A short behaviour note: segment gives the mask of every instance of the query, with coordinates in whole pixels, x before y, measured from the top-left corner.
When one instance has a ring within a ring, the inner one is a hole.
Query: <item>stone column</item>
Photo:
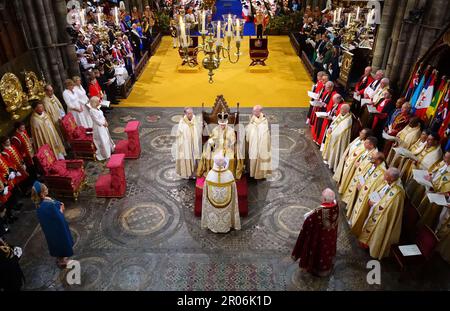
[[[399,0],[386,0],[383,7],[381,19],[381,23],[379,26],[375,44],[372,62],[372,66],[375,70],[379,69],[383,67],[383,60],[385,53],[389,53],[388,49],[389,47],[387,44],[391,35],[394,22],[395,13],[399,3]]]

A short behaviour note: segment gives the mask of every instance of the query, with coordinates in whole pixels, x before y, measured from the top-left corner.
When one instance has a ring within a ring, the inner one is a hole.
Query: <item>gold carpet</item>
[[[249,47],[248,37],[243,42],[241,60],[236,64],[231,64],[226,60],[222,61],[219,69],[215,72],[213,84],[208,83],[208,75],[206,70],[202,68],[197,72],[178,72],[177,68],[181,63],[177,49],[172,48],[172,38],[167,36],[162,39],[161,44],[154,56],[152,56],[143,73],[135,84],[131,93],[127,99],[122,101],[118,107],[183,107],[187,106],[200,107],[204,102],[206,106],[212,106],[217,95],[222,94],[231,107],[235,107],[238,101],[242,107],[251,107],[257,104],[261,104],[265,107],[306,107],[308,103],[307,91],[311,88],[311,80],[299,57],[295,53],[287,36],[269,36],[269,57],[266,63],[270,72],[251,72],[250,68]],[[203,58],[203,54],[199,52],[199,63]]]

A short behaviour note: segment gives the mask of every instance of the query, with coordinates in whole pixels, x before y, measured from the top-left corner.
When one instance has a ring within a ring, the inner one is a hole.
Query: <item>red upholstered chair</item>
[[[419,249],[421,253],[420,255],[408,256],[403,255],[399,248],[402,244],[391,245],[391,252],[395,260],[400,267],[402,273],[408,269],[412,272],[417,271],[423,271],[426,263],[430,260],[434,253],[435,248],[438,244],[439,240],[431,228],[425,225],[420,228],[419,229],[416,236],[415,243]]]
[[[35,156],[36,161],[38,168],[44,176],[44,182],[49,188],[50,192],[64,196],[72,196],[76,201],[80,191],[85,182],[86,175],[84,169],[84,164],[83,160],[58,160],[55,156],[53,151],[48,144],[41,146]]]
[[[130,159],[136,159],[140,157],[141,149],[139,134],[139,130],[140,122],[138,121],[131,121],[126,124],[125,131],[127,133],[128,139],[126,140],[121,140],[117,142],[114,153],[117,154],[121,154],[121,153],[125,154],[125,158]]]
[[[97,197],[101,197],[118,198],[125,196],[126,188],[126,182],[124,166],[125,158],[125,154],[113,154],[109,160],[106,167],[110,169],[110,173],[105,175],[100,176],[96,182],[95,187]]]
[[[243,175],[240,180],[237,180],[236,183],[238,193],[238,197],[239,213],[241,217],[246,217],[248,214],[248,189],[247,180],[245,175]],[[194,215],[201,218],[202,206],[202,200],[203,188],[205,181],[205,177],[196,179],[195,198],[194,211]]]
[[[77,125],[72,113],[68,112],[60,121],[62,130],[64,137],[70,145],[75,158],[91,159],[95,160],[96,149],[95,145],[93,141],[92,129],[90,128],[87,129],[81,126]],[[90,134],[86,133],[90,131]]]

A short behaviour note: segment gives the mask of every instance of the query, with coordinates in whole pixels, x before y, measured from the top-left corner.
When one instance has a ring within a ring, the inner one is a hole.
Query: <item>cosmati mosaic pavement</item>
[[[125,122],[134,119],[141,120],[140,134],[143,151],[140,160],[126,160],[127,191],[126,197],[119,199],[96,198],[93,186],[98,175],[106,171],[104,164],[92,162],[86,164],[89,177],[88,185],[76,203],[65,198],[66,214],[75,242],[75,259],[81,262],[81,285],[69,286],[65,280],[66,271],[59,270],[48,253],[44,237],[30,201],[25,199],[26,206],[8,237],[8,242],[25,247],[21,262],[26,278],[25,289],[30,290],[369,290],[450,289],[450,270],[448,265],[437,256],[428,267],[423,280],[398,282],[399,273],[394,263],[389,260],[382,261],[382,285],[370,285],[366,282],[368,254],[356,246],[356,240],[350,235],[342,213],[340,221],[337,256],[333,274],[326,278],[318,278],[300,272],[297,263],[292,262],[290,255],[303,221],[303,215],[319,204],[321,191],[326,187],[335,188],[330,173],[322,162],[318,149],[311,141],[305,122],[306,109],[266,109],[271,124],[279,124],[279,166],[267,181],[251,181],[249,185],[249,216],[242,219],[242,230],[224,234],[215,234],[200,228],[200,219],[193,214],[194,182],[177,178],[170,149],[174,140],[170,131],[181,117],[182,109],[117,108],[107,116],[114,140],[123,139]],[[241,110],[241,121],[248,120],[250,110]]]

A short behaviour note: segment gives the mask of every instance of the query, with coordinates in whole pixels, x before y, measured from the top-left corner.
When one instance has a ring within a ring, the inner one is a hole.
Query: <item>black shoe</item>
[[[13,216],[11,216],[7,218],[7,222],[8,224],[12,224],[19,219],[17,218],[19,217]]]

